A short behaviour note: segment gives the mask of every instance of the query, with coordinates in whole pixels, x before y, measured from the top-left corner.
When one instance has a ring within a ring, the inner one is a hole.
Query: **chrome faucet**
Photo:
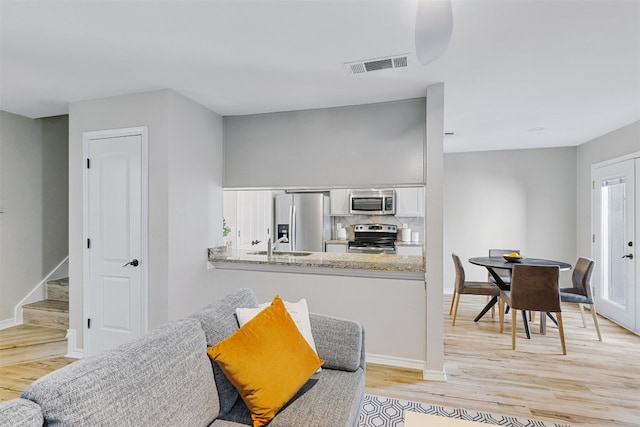
[[[268,239],[267,244],[267,253],[268,257],[272,257],[273,251],[276,247],[278,243],[287,243],[289,242],[288,238],[285,234],[284,236],[280,238],[273,243],[272,244],[272,239],[271,235]]]

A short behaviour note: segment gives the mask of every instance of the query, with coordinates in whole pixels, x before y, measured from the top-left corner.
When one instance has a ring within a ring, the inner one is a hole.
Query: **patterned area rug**
[[[568,425],[532,420],[509,416],[499,415],[462,409],[452,408],[409,401],[365,394],[360,420],[360,427],[404,427],[404,411],[409,411],[441,416],[445,417],[462,419],[489,424],[512,427],[572,427]]]

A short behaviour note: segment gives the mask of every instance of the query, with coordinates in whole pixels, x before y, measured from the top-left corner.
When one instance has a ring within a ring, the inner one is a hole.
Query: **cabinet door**
[[[337,215],[341,216],[350,215],[349,199],[350,191],[349,189],[337,189],[333,190],[330,190],[330,206],[331,204],[330,213],[332,215]]]
[[[265,249],[268,233],[272,227],[273,205],[272,193],[269,191],[237,191],[237,247],[241,249]],[[256,245],[251,243],[256,241],[261,241]]]
[[[418,246],[398,246],[397,245],[396,250],[397,255],[402,256],[422,256],[422,247]]]
[[[396,188],[396,217],[424,217],[424,187],[409,187],[407,188]]]
[[[346,253],[347,251],[347,245],[345,244],[326,244],[326,252],[331,253]]]

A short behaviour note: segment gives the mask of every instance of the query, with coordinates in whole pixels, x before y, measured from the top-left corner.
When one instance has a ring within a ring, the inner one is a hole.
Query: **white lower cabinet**
[[[422,256],[422,247],[420,246],[396,246],[396,251],[397,255],[408,256]]]
[[[347,244],[335,244],[327,243],[326,246],[326,250],[324,250],[328,253],[347,253]]]

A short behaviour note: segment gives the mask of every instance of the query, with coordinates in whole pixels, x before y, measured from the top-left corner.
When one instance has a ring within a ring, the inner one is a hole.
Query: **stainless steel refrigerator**
[[[324,252],[325,242],[331,238],[331,227],[329,197],[322,193],[289,193],[275,196],[275,227],[276,233],[275,240],[286,236],[290,243],[279,243],[275,249],[282,250]]]

